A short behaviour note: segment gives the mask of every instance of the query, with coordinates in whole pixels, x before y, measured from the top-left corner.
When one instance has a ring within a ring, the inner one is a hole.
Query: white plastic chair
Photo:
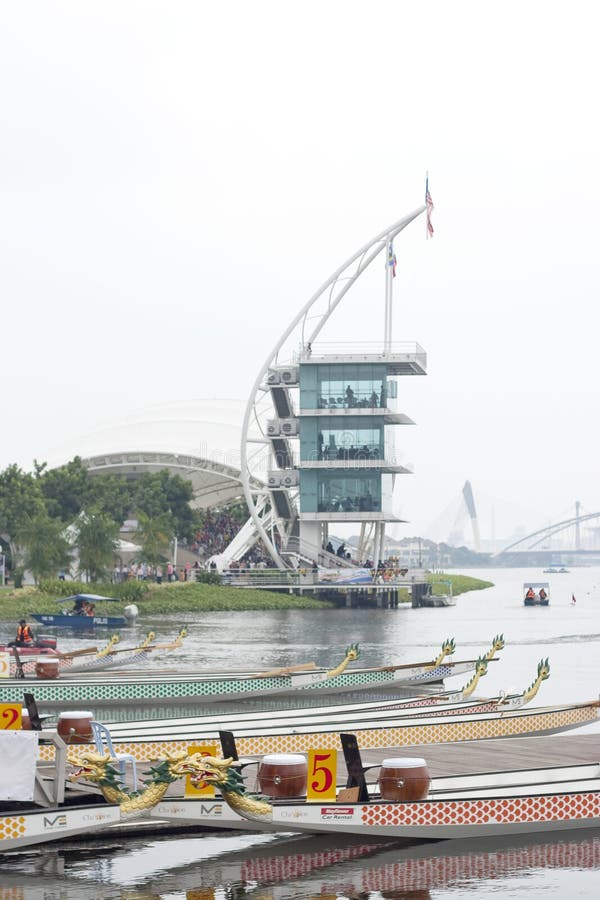
[[[131,754],[125,753],[115,753],[109,729],[104,725],[96,721],[91,721],[90,724],[96,748],[99,753],[103,754],[108,751],[112,757],[118,761],[120,774],[123,781],[125,781],[125,772],[127,762],[131,763],[134,790],[137,786],[136,758]]]

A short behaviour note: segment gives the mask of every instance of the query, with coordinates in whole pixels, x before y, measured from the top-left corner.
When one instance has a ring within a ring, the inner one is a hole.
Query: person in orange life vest
[[[527,591],[526,596],[525,594],[526,599],[534,599],[535,597],[535,591],[530,587]]]
[[[34,644],[34,636],[30,625],[24,619],[21,620],[17,629],[16,637],[14,642],[16,646],[29,646]]]

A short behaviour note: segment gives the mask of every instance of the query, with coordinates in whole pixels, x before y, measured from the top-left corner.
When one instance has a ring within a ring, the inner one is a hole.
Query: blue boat
[[[123,602],[118,598],[107,597],[91,594],[77,594],[55,601],[60,604],[73,603],[73,608],[66,613],[52,614],[32,614],[32,618],[47,626],[67,627],[79,630],[86,630],[97,627],[120,628],[134,624],[139,612],[136,604],[130,604],[125,607],[121,616],[96,615],[95,610],[95,604],[99,602]]]

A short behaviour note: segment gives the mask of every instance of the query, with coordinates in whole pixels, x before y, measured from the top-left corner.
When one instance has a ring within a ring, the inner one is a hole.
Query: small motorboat
[[[523,585],[523,602],[525,606],[549,606],[550,592],[550,586],[548,582],[525,582]]]
[[[42,613],[32,614],[32,618],[48,626],[73,628],[79,630],[86,630],[97,627],[120,628],[129,626],[135,623],[139,612],[138,607],[134,604],[125,605],[122,616],[100,615],[96,613],[96,604],[105,602],[114,603],[121,603],[120,598],[108,597],[91,594],[77,594],[65,598],[57,599],[57,603],[62,604],[73,603],[72,607],[67,613],[48,614]]]
[[[30,644],[18,646],[17,648],[20,657],[38,657],[44,655],[57,655],[57,639],[52,636],[41,635]],[[12,653],[15,642],[13,641],[6,643],[0,643],[0,652],[5,652]]]

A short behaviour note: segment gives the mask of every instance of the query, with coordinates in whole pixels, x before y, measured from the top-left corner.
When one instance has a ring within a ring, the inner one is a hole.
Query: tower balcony
[[[295,361],[303,365],[334,364],[360,364],[365,363],[384,364],[388,375],[392,376],[409,375],[425,375],[427,367],[427,353],[417,342],[393,342],[385,349],[380,342],[348,342],[338,343],[318,342],[312,346],[307,345],[295,355]]]
[[[333,471],[340,475],[368,470],[376,470],[381,473],[402,474],[415,474],[412,469],[404,466],[392,459],[389,460],[377,458],[372,459],[342,460],[338,459],[332,460],[304,460],[297,463],[297,468],[304,469]]]

